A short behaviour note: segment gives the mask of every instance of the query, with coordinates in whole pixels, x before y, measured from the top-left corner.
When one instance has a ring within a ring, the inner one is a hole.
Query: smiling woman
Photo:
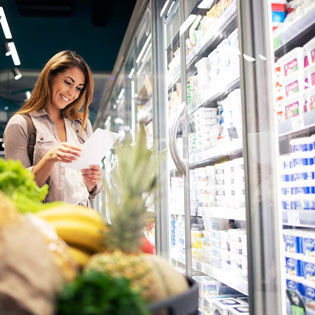
[[[40,74],[30,98],[9,121],[4,132],[5,156],[8,159],[21,160],[22,164],[33,172],[37,184],[42,187],[46,182],[49,186],[49,192],[45,201],[65,201],[75,204],[90,206],[90,200],[100,191],[101,179],[101,172],[98,165],[91,165],[89,169],[85,169],[80,172],[61,166],[60,162],[70,163],[79,157],[81,151],[80,146],[92,133],[91,123],[88,118],[89,106],[93,97],[93,80],[90,69],[82,57],[71,51],[63,51],[58,53],[49,60]],[[30,124],[35,131],[36,139],[35,143],[31,144]],[[30,148],[34,144],[34,149],[30,157]]]

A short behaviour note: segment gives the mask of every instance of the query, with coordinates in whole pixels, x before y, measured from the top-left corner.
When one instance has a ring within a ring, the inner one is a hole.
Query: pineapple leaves
[[[115,148],[118,162],[116,168],[111,171],[111,179],[112,185],[105,185],[107,196],[107,204],[110,211],[111,225],[105,241],[106,248],[111,249],[119,249],[124,252],[133,253],[139,251],[140,241],[146,222],[146,211],[150,203],[150,198],[157,192],[159,187],[158,174],[158,169],[161,161],[164,157],[164,152],[157,153],[156,147],[151,150],[147,148],[147,141],[144,127],[141,123],[135,141],[134,145],[127,141]]]

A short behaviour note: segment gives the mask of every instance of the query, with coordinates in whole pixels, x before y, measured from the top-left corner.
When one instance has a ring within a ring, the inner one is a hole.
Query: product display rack
[[[293,71],[288,77],[294,77],[294,71],[303,76],[304,86],[299,86],[299,90],[294,91],[305,103],[293,117],[285,117],[278,123],[279,149],[280,156],[279,167],[280,188],[279,197],[281,203],[279,207],[282,215],[284,249],[282,253],[282,261],[285,267],[283,271],[284,276],[283,295],[286,299],[286,313],[291,315],[295,311],[299,311],[303,314],[311,315],[315,314],[314,301],[315,288],[314,275],[311,270],[315,267],[315,253],[314,248],[307,249],[306,242],[315,242],[315,178],[307,180],[298,174],[315,174],[314,161],[309,166],[304,163],[300,165],[297,164],[299,154],[304,162],[307,158],[307,154],[311,154],[312,150],[310,152],[298,149],[296,143],[309,139],[311,135],[315,133],[315,110],[309,107],[310,100],[307,95],[312,87],[312,80],[308,81],[307,76],[308,67],[312,67],[312,61],[305,45],[315,38],[315,24],[314,20],[315,8],[314,3],[309,2],[307,6],[303,6],[294,12],[292,16],[288,15],[287,20],[274,31],[274,48],[275,62],[283,69],[282,78],[286,76],[288,71]],[[290,68],[293,63],[298,60],[298,47],[303,47],[303,61],[296,64],[295,68]],[[300,297],[300,304],[295,306],[294,301],[288,299],[289,291]],[[284,109],[285,113],[289,113],[289,101]],[[286,96],[290,90],[285,89],[284,102],[286,105]],[[290,162],[292,158],[292,164],[286,169],[286,160]],[[287,84],[286,78],[281,81],[286,88]],[[287,183],[285,174],[289,174]],[[302,187],[310,187],[310,191],[306,189]],[[310,64],[305,63],[306,57]],[[274,106],[278,106],[277,101]]]
[[[198,0],[152,1],[137,1],[137,12],[130,23],[113,71],[114,80],[105,95],[102,111],[95,124],[102,127],[108,115],[112,115],[110,128],[114,131],[124,130],[127,125],[134,135],[138,121],[145,123],[151,143],[156,142],[159,150],[166,150],[167,154],[160,168],[160,179],[163,184],[159,195],[163,196],[155,207],[155,241],[157,253],[169,259],[170,263],[200,284],[200,313],[222,311],[215,296],[221,295],[232,297],[248,309],[242,312],[258,315],[284,313],[284,287],[280,286],[283,273],[283,260],[279,253],[283,244],[280,226],[282,221],[285,226],[309,226],[308,218],[313,214],[304,210],[282,211],[278,186],[279,164],[277,159],[279,140],[281,154],[288,149],[290,137],[303,135],[314,128],[313,114],[307,112],[276,124],[274,119],[272,75],[274,61],[281,57],[294,40],[283,30],[275,32],[279,39],[271,37],[270,2],[262,0],[204,1]],[[305,39],[310,36],[310,25],[303,27],[299,25]],[[143,62],[139,62],[142,48],[147,46],[142,55]],[[207,291],[207,284],[212,285],[211,292]],[[273,47],[273,41],[279,46]]]

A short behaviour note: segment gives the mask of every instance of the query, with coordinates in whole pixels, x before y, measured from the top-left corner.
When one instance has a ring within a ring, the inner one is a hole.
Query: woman
[[[33,172],[35,180],[40,187],[47,183],[50,188],[45,202],[64,201],[75,204],[90,206],[90,200],[100,191],[101,183],[101,172],[98,165],[91,165],[89,169],[78,171],[61,166],[59,162],[71,163],[79,157],[81,151],[80,146],[93,132],[88,116],[88,109],[93,97],[93,91],[94,83],[90,69],[82,57],[71,51],[66,50],[58,53],[49,60],[40,74],[30,98],[15,115],[11,117],[4,132],[5,155],[6,159],[20,160],[24,166]],[[29,156],[28,151],[29,139],[27,121],[23,114],[29,115],[36,130],[36,140],[32,160]]]

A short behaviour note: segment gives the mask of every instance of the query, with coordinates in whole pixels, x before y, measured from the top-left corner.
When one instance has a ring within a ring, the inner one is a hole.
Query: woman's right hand
[[[51,150],[47,153],[47,159],[52,162],[59,162],[70,163],[75,160],[79,157],[81,152],[81,148],[79,146],[71,144],[66,142],[61,142],[58,146]]]

